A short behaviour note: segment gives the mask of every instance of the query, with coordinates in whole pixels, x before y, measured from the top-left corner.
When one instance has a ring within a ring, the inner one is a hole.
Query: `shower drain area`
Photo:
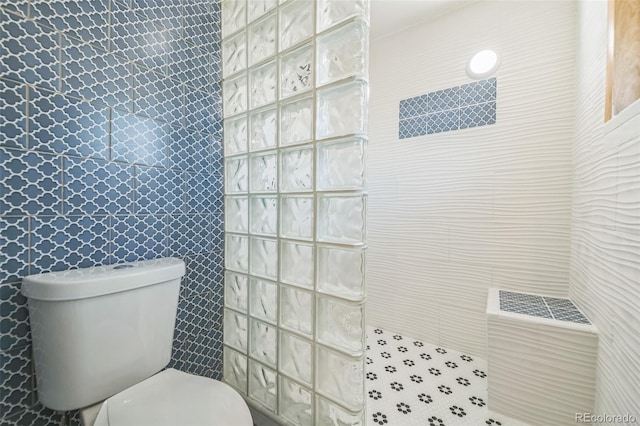
[[[527,426],[524,423],[490,411],[487,406],[487,363],[484,359],[430,344],[378,328],[367,327],[366,375],[367,425],[410,426],[414,425],[427,426],[483,425],[496,426]]]

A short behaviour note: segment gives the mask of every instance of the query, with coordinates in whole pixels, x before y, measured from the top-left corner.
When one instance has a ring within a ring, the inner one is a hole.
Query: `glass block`
[[[318,211],[317,240],[325,242],[330,242],[346,244],[360,244],[365,242],[366,236],[366,204],[364,195],[327,195],[323,194],[318,196]]]
[[[313,84],[313,46],[309,43],[304,46],[282,56],[280,60],[280,98],[285,98],[294,95],[302,93],[311,89]]]
[[[222,2],[222,28],[223,38],[242,28],[246,25],[246,6],[247,0],[226,0]]]
[[[319,245],[317,248],[317,288],[319,292],[325,293],[352,300],[360,300],[364,298],[365,266],[365,250],[359,248],[353,249],[349,249],[338,247],[323,246]]]
[[[278,252],[276,240],[257,238],[252,238],[251,241],[251,267],[250,265],[251,274],[254,275],[270,279],[277,280],[278,276]]]
[[[285,332],[281,331],[280,336],[279,354],[280,360],[279,364],[281,372],[301,382],[310,386],[312,385],[312,343],[307,340]]]
[[[349,1],[339,0],[318,0],[318,32],[322,31],[350,17],[357,16],[367,18],[368,16],[368,0],[353,0]]]
[[[242,73],[242,74],[232,79],[225,80],[223,84],[224,101],[223,102],[224,116],[227,117],[247,110],[247,95],[248,91],[247,84],[247,77],[246,73]]]
[[[314,257],[314,246],[311,244],[298,243],[286,241],[281,241],[281,269],[280,280],[285,283],[313,289]]]
[[[363,305],[360,303],[355,303],[345,302],[324,296],[318,296],[317,301],[317,335],[318,341],[342,350],[352,355],[357,356],[362,354],[364,342],[364,324]]]
[[[276,5],[276,0],[250,0],[248,3],[248,17],[250,22],[262,16]]]
[[[251,157],[251,182],[250,187],[252,192],[275,192],[277,189],[277,156],[274,152],[261,155],[255,155]]]
[[[249,64],[253,65],[270,56],[274,55],[276,51],[276,17],[275,12],[250,25],[249,30]]]
[[[276,356],[277,350],[277,329],[275,326],[267,324],[257,320],[251,319],[250,340],[250,355],[254,358],[274,368],[275,368],[277,360]]]
[[[280,386],[279,399],[280,415],[297,426],[311,426],[313,423],[313,399],[311,391],[281,376],[280,377]]]
[[[368,26],[366,22],[359,19],[317,38],[317,59],[318,63],[317,76],[319,85],[335,81],[352,76],[361,76],[366,77],[368,66]]]
[[[354,81],[346,84],[318,91],[317,96],[317,105],[316,134],[318,139],[354,134],[365,133],[367,129],[367,113],[368,91],[367,83],[360,81]]]
[[[285,329],[301,333],[310,337],[312,336],[313,328],[313,293],[285,286],[281,286],[280,291],[280,326]]]
[[[248,272],[248,250],[249,246],[248,237],[229,234],[225,234],[225,251],[228,255],[225,258],[225,268],[241,272]]]
[[[225,190],[227,194],[246,193],[248,189],[248,162],[246,157],[241,157],[239,158],[229,159],[225,161]]]
[[[251,226],[250,224],[251,233],[260,235],[275,236],[277,235],[277,230],[278,204],[276,196],[267,196],[253,197],[252,195],[251,200]]]
[[[247,342],[248,320],[246,316],[227,309],[224,309],[224,344],[229,346],[243,353],[247,354]]]
[[[319,393],[326,397],[339,402],[352,411],[358,411],[363,408],[364,400],[364,360],[360,358],[355,358],[341,354],[325,347],[317,345],[316,368],[316,388]]]
[[[247,392],[247,375],[248,361],[247,357],[225,346],[224,348],[223,361],[223,370],[224,380],[246,395]]]
[[[274,60],[268,63],[250,71],[251,90],[250,94],[251,96],[250,100],[251,108],[256,108],[276,100],[276,64]]]
[[[249,205],[247,197],[237,196],[225,196],[225,218],[224,223],[225,227],[225,231],[231,232],[248,233],[248,207]]]
[[[222,63],[223,67],[223,76],[226,77],[247,68],[246,49],[247,43],[246,38],[246,34],[244,31],[231,38],[225,39],[222,43],[222,49],[223,59]]]
[[[249,360],[249,377],[248,381],[249,389],[249,396],[254,400],[266,408],[275,412],[277,400],[277,376],[276,372],[254,361]]]
[[[308,192],[313,190],[313,149],[310,145],[303,148],[286,149],[280,150],[280,192]]]
[[[313,196],[281,196],[280,203],[280,236],[285,238],[302,239],[309,240],[313,238]]]
[[[364,416],[364,412],[352,413],[325,399],[317,396],[316,399],[316,426],[334,426],[338,425],[343,426],[365,426]]]
[[[313,121],[313,98],[306,98],[300,100],[292,101],[285,103],[281,103],[280,118],[280,145],[283,146],[301,143],[310,142],[313,137],[312,131]]]
[[[316,183],[318,190],[358,190],[363,189],[365,185],[366,145],[366,140],[359,138],[352,138],[350,139],[327,142],[317,144],[317,156],[318,160],[317,179]]]
[[[229,156],[246,152],[247,150],[247,117],[243,115],[236,118],[224,120],[224,155]]]
[[[277,139],[277,117],[276,110],[274,107],[256,111],[251,113],[250,118],[250,146],[251,151],[261,150],[276,147]]]
[[[250,312],[253,317],[258,318],[271,323],[277,323],[277,309],[278,287],[276,283],[271,282],[254,278],[251,278],[250,283],[250,299],[251,301]]]
[[[247,276],[235,273],[230,271],[225,271],[225,282],[224,303],[225,307],[232,308],[246,313],[248,305],[248,280]]]
[[[284,50],[291,46],[312,36],[314,28],[313,21],[313,13],[311,13],[314,4],[308,0],[292,0],[280,8],[280,51]]]

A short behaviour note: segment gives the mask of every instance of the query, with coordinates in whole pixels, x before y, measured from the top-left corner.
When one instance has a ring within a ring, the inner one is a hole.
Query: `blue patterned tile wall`
[[[21,278],[30,274],[169,256],[183,257],[188,268],[182,286],[171,367],[219,379],[222,371],[223,224],[219,0],[178,3],[172,0],[50,0],[12,1],[0,0],[0,248],[0,423],[4,425],[57,425],[61,417],[39,405],[31,361],[31,340],[26,299],[20,293]]]
[[[433,92],[400,101],[399,108],[399,138],[402,139],[450,131],[494,124],[496,120],[497,78],[492,78]]]

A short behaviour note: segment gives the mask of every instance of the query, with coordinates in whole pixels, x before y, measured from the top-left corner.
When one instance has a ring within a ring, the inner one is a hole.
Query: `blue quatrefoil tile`
[[[428,111],[428,94],[419,96],[403,100],[400,101],[399,108],[399,116],[400,120],[421,116],[425,115]]]
[[[195,340],[199,335],[207,334],[211,326],[210,311],[210,303],[208,298],[196,295],[181,299],[179,303],[176,321],[176,329],[174,335],[175,339],[183,342]]]
[[[180,82],[198,88],[205,88],[209,83],[209,60],[207,51],[201,48],[200,45],[192,45],[183,40],[177,40],[169,44],[169,58],[167,68],[168,75]]]
[[[111,48],[113,52],[121,54],[130,60],[135,61],[153,69],[164,72],[167,56],[170,51],[168,43],[173,38],[169,31],[158,26],[143,15],[127,8],[117,3],[113,3],[111,23]]]
[[[151,167],[139,166],[135,166],[135,214],[175,213],[182,213],[184,208],[185,201],[184,184],[182,173],[174,170]],[[200,202],[206,202],[205,199]]]
[[[40,273],[108,264],[110,248],[109,241],[109,218],[105,216],[60,216],[47,218],[31,218],[31,273]]]
[[[211,252],[193,256],[189,256],[185,258],[187,272],[185,282],[188,296],[199,294],[214,290],[218,286],[222,286],[224,265],[223,267],[222,253],[218,252]]]
[[[36,21],[72,36],[85,42],[91,42],[107,50],[108,30],[108,2],[104,1],[86,0],[31,0],[31,15]]]
[[[180,82],[156,72],[136,65],[135,70],[135,85],[134,89],[135,105],[135,112],[150,117],[172,123],[179,123],[183,117],[183,86]]]
[[[132,215],[128,216],[115,216],[112,220],[112,249],[113,263],[128,261],[135,261],[149,259],[166,256],[167,246],[167,227],[165,215]]]
[[[32,379],[31,372],[32,368],[31,353],[31,346],[29,345],[5,352],[0,352],[0,377],[2,377],[2,381],[0,381],[0,412],[3,416],[10,417],[31,406],[32,404]]]
[[[210,215],[206,214],[197,214],[191,215],[184,214],[168,216],[168,245],[169,251],[167,255],[172,256],[182,257],[211,251],[212,243],[214,236],[211,231],[211,226]]]
[[[211,149],[209,136],[205,134],[180,127],[173,126],[167,147],[167,152],[168,166],[177,170],[200,171],[209,170],[211,163]]]
[[[13,416],[3,419],[3,426],[21,426],[25,425],[36,426],[47,426],[60,423],[60,414],[39,404],[38,404]]]
[[[199,335],[195,340],[185,342],[185,351],[183,369],[188,373],[207,377],[211,377],[213,373],[213,368],[216,361],[222,359],[222,355],[221,350],[216,349],[217,343],[212,339],[203,335]]]
[[[210,140],[209,145],[211,149],[211,173],[219,175],[223,175],[223,149],[221,141],[222,139],[222,135],[217,135],[215,134],[210,136]]]
[[[223,187],[223,178],[220,176],[216,176],[208,174],[185,173],[185,178],[186,208],[186,213],[214,213],[218,214],[222,213]]]
[[[208,50],[213,50],[213,43],[217,42],[218,36],[215,30],[214,21],[209,11],[208,5],[204,2],[183,2],[183,35],[184,39],[193,44]]]
[[[112,162],[88,159],[65,158],[64,165],[64,214],[79,215],[85,215],[128,214],[132,212],[133,206],[133,166]]]
[[[427,120],[426,116],[421,116],[400,120],[399,125],[399,139],[411,138],[419,136],[426,135],[427,131]]]
[[[165,123],[141,116],[115,110],[112,112],[111,137],[112,160],[130,163],[161,167],[166,165],[165,147],[168,143],[172,129]]]
[[[40,25],[34,22],[0,10],[0,76],[25,82],[54,90],[59,89],[59,58],[60,36],[54,30]]]
[[[32,152],[17,151],[9,149],[0,149],[0,211],[2,215],[53,215],[60,214],[62,205],[61,201],[62,189],[61,181],[62,177],[61,165],[61,157],[57,156]]]
[[[28,312],[27,299],[20,293],[19,283],[10,283],[0,285],[0,329],[2,332],[0,335],[0,351],[8,351],[29,344],[31,339]]]
[[[223,251],[224,247],[224,214],[210,214],[211,238],[211,245],[210,249],[214,251]]]
[[[63,92],[71,96],[78,97],[90,101],[95,101],[121,110],[130,111],[132,106],[132,76],[131,65],[126,58],[110,53],[86,43],[81,42],[69,37],[63,37]]]
[[[26,149],[27,145],[26,136],[27,130],[27,89],[26,85],[14,82],[8,80],[0,79],[0,115],[3,119],[0,123],[0,145]]]
[[[495,102],[497,97],[497,78],[490,78],[492,79],[483,80],[467,84],[460,86],[460,106],[466,106],[489,102]]]
[[[203,90],[193,90],[185,92],[184,101],[184,116],[183,125],[205,133],[212,134],[217,132],[221,127],[222,117],[221,113],[222,109],[222,101],[218,94],[207,92]]]
[[[29,274],[29,219],[26,217],[5,217],[0,219],[0,249],[3,255],[2,259],[0,259],[0,282],[2,283],[19,281],[23,277]]]
[[[459,129],[460,125],[460,109],[451,110],[438,112],[428,115],[427,120],[427,133],[431,134],[450,131]]]
[[[0,0],[0,7],[4,8],[10,11],[21,15],[27,17],[29,13],[29,0]]]
[[[145,17],[155,25],[166,30],[172,30],[176,32],[180,32],[182,19],[181,14],[181,4],[170,0],[132,0],[132,9],[137,13]]]
[[[173,368],[182,371],[183,362],[183,358],[184,350],[183,352],[184,343],[174,338],[173,340],[171,360],[167,366],[167,368]],[[174,333],[175,336],[175,330]]]
[[[29,127],[30,131],[29,148],[34,150],[102,159],[108,159],[109,137],[109,110],[105,107],[97,106],[67,97],[42,89],[31,89],[30,102]]]
[[[496,122],[496,102],[492,102],[488,103],[482,104],[461,108],[460,111],[460,128],[462,129],[483,126],[497,123]]]
[[[459,108],[460,97],[459,94],[459,87],[455,87],[428,93],[428,113],[450,110]]]

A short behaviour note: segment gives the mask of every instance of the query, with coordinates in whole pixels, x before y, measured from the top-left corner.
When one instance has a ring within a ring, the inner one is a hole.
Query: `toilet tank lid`
[[[182,260],[175,258],[160,258],[158,259],[79,269],[31,275],[24,278],[22,283],[21,292],[25,297],[40,300],[60,301],[81,299],[119,292],[166,282],[182,277],[185,273],[185,265]]]

